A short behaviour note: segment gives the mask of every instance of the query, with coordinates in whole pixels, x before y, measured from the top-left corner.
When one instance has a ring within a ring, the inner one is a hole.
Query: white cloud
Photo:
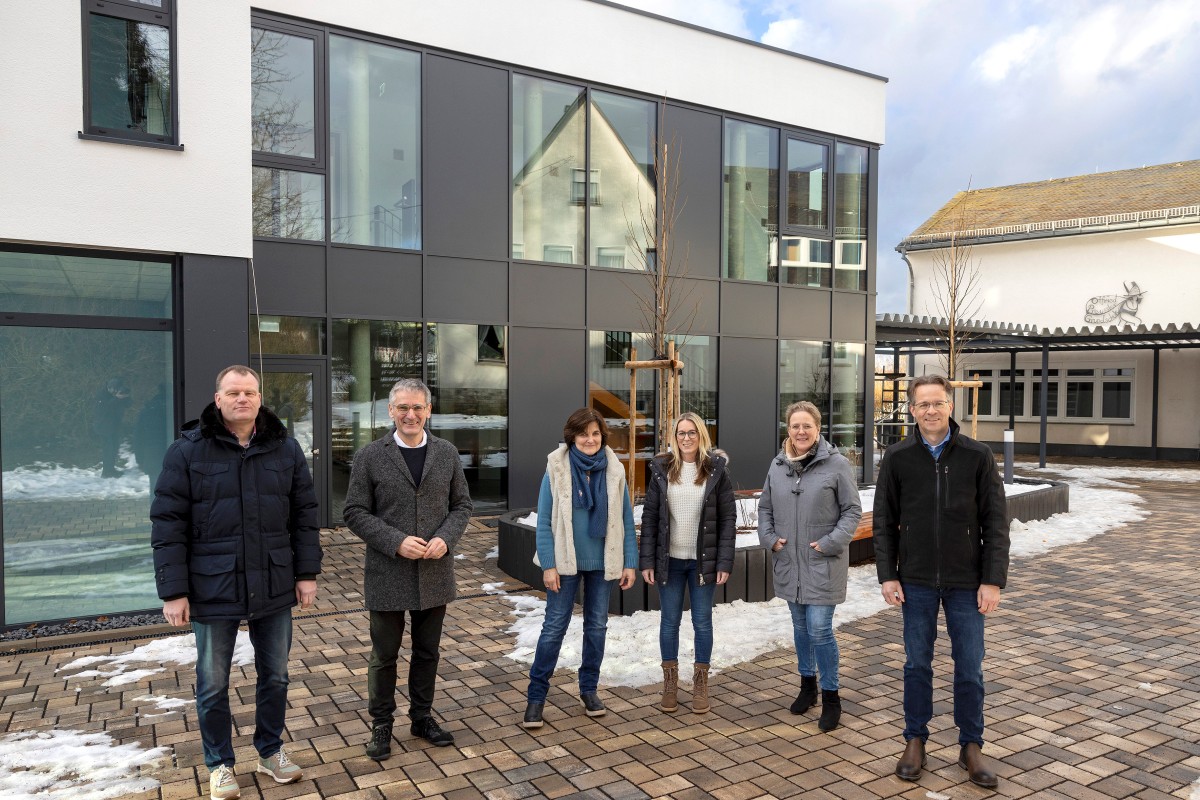
[[[772,21],[760,39],[762,43],[780,48],[803,52],[806,42],[811,42],[811,34],[806,36],[808,29],[803,20],[796,18],[790,18]]]
[[[1012,72],[1026,63],[1037,48],[1044,43],[1045,37],[1041,28],[1037,26],[1030,26],[1024,30],[1006,38],[991,47],[975,60],[973,66],[987,82],[997,83],[1004,80]]]

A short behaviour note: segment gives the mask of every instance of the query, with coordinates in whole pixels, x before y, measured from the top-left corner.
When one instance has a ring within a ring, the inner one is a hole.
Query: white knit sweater
[[[705,485],[695,483],[697,475],[697,465],[693,462],[684,462],[681,466],[679,483],[668,482],[667,499],[670,518],[670,532],[669,553],[670,557],[684,560],[697,559],[697,543],[703,508]]]

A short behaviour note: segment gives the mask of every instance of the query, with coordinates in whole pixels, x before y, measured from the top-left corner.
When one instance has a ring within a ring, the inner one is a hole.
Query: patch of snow
[[[454,557],[455,560],[462,560],[466,558],[465,554],[456,554]]]
[[[928,791],[925,796],[929,800],[951,800],[951,796],[934,791]]]
[[[151,703],[155,708],[165,711],[169,714],[180,710],[186,706],[194,704],[196,700],[150,695],[134,698],[134,702],[143,703]],[[151,715],[149,714],[141,714],[143,718],[162,716],[166,716],[166,714]]]
[[[71,467],[56,463],[36,462],[3,472],[4,502],[22,501],[103,500],[145,498],[148,502],[151,491],[148,475],[136,469],[128,469],[116,477],[103,479],[99,463],[94,467]]]
[[[498,544],[497,546],[488,551],[488,553],[484,556],[485,560],[498,558],[499,554]]]
[[[1200,778],[1199,776],[1192,785],[1192,789],[1189,800],[1200,800]]]
[[[1153,690],[1153,685],[1147,682],[1143,682],[1138,684],[1138,688],[1142,690]]]
[[[59,668],[56,672],[78,669],[95,665],[102,668],[87,669],[72,675],[65,676],[68,680],[101,677],[106,678],[103,686],[119,686],[139,681],[146,677],[166,671],[163,665],[172,664],[183,666],[194,664],[197,658],[194,633],[153,640],[126,653],[100,656],[87,656],[78,658]],[[247,666],[254,664],[254,655],[248,632],[239,630],[235,641],[233,666]],[[139,669],[134,666],[141,664],[159,665],[150,669]]]
[[[504,582],[497,582],[495,583],[484,583],[481,587],[485,593],[495,595],[504,595],[508,593],[502,587],[505,585]]]
[[[0,738],[0,795],[9,800],[106,800],[157,789],[160,781],[138,773],[170,755],[167,746],[145,750],[138,741],[118,745],[108,733],[65,730],[14,733]]]
[[[1062,464],[1040,468],[1018,464],[1020,469],[1040,473],[1055,473],[1072,482],[1116,488],[1132,488],[1120,480],[1158,481],[1180,483],[1193,483],[1200,482],[1200,470],[1196,469],[1090,466]]]

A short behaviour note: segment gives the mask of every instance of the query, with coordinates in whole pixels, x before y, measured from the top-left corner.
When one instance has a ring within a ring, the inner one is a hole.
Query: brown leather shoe
[[[917,737],[908,741],[904,751],[897,764],[895,774],[898,778],[908,781],[917,781],[923,768],[927,763],[927,757],[925,753],[925,741]]]
[[[980,745],[974,742],[965,744],[961,747],[958,765],[967,771],[969,780],[973,783],[984,788],[995,789],[998,785],[997,775],[987,766],[986,760],[981,751]]]

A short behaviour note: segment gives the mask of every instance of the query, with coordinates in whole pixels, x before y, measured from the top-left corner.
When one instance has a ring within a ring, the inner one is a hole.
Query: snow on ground
[[[1013,522],[1011,555],[1017,559],[1086,540],[1128,523],[1148,518],[1149,512],[1141,508],[1142,498],[1131,492],[1111,488],[1121,477],[1155,481],[1162,472],[1164,480],[1200,482],[1200,470],[1121,469],[1113,467],[1060,467],[1053,471],[1068,477],[1071,511],[1041,521]],[[716,605],[713,615],[714,635],[713,666],[725,668],[749,661],[764,653],[793,646],[790,614],[786,602],[777,598],[765,603],[736,602]],[[609,618],[605,659],[600,680],[610,686],[644,686],[661,681],[661,665],[658,643],[660,612],[650,611]],[[888,607],[882,600],[874,564],[850,568],[846,602],[836,607],[834,626],[881,612]],[[517,638],[509,657],[518,662],[531,664],[544,617],[545,601],[536,597],[507,595],[500,598],[512,604],[515,621],[508,631]],[[572,620],[560,653],[558,667],[577,671],[581,662],[582,621],[578,613]],[[687,613],[681,622],[680,649],[681,674],[691,673],[684,665],[694,660],[694,637]],[[1005,488],[1013,494],[1038,488],[1023,484],[1013,484]],[[869,490],[862,492],[864,507],[870,508]],[[756,539],[757,534],[741,534]]]
[[[499,554],[499,549],[497,544],[497,546],[488,551],[488,553],[484,556],[485,560],[490,559],[494,559],[498,558]]]
[[[0,738],[0,795],[8,800],[103,800],[122,797],[159,788],[159,781],[138,773],[171,754],[167,746],[146,750],[137,741],[118,745],[107,733],[64,730],[13,733]]]
[[[173,664],[182,666],[195,663],[197,657],[194,633],[153,640],[126,653],[110,655],[81,657],[59,668],[56,672],[92,667],[71,675],[65,676],[67,680],[100,677],[105,679],[103,686],[120,686],[139,681],[146,677],[166,671],[162,665]],[[247,631],[239,631],[236,637],[233,658],[233,666],[246,666],[255,663],[253,650]],[[141,664],[157,665],[151,669],[137,668]]]

